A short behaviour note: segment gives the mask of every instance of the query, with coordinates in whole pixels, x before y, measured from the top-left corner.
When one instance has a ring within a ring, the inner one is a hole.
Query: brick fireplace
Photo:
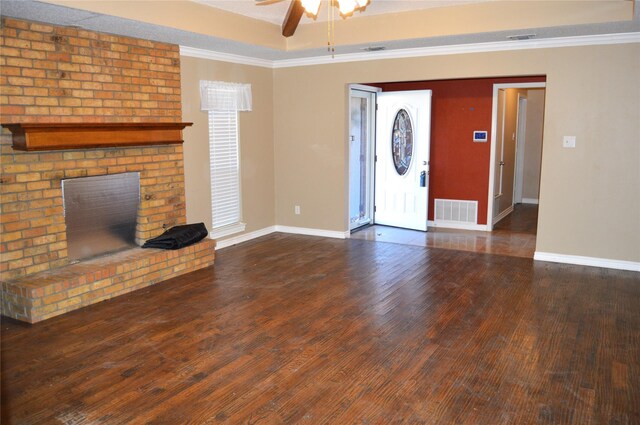
[[[22,151],[22,146],[13,146],[12,134],[5,127],[0,136],[0,162],[2,169],[0,196],[2,236],[0,243],[0,270],[2,274],[2,314],[32,323],[213,264],[215,242],[207,239],[191,247],[171,252],[137,248],[77,264],[69,264],[61,187],[61,179],[129,172],[140,172],[140,201],[136,229],[136,240],[138,244],[186,221],[182,140],[165,140],[140,144],[131,142],[122,144],[94,143],[98,133],[89,133],[79,137],[80,145],[41,147],[33,151]],[[141,133],[155,130],[143,126],[161,123],[179,123],[181,116],[180,69],[178,46],[12,19],[3,18],[0,65],[0,102],[3,124],[118,124],[142,123]]]

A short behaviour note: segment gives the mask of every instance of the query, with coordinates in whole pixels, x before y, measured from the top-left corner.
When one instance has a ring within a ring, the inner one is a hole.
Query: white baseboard
[[[570,255],[541,252],[536,251],[534,254],[534,260],[568,264],[607,268],[613,269],[635,271],[640,272],[640,262],[635,262],[619,260],[606,259],[594,257],[589,257]]]
[[[489,231],[487,225],[475,224],[469,224],[456,222],[440,221],[437,222],[429,220],[426,224],[431,227],[450,229],[472,230],[475,231]]]
[[[539,200],[536,198],[522,198],[522,201],[520,201],[524,204],[535,204],[535,205],[539,204]]]
[[[255,231],[243,234],[230,238],[222,240],[216,240],[216,250],[217,250],[234,245],[248,241],[259,237],[267,235],[276,231],[276,226],[271,226]]]
[[[497,216],[493,219],[493,224],[494,226],[500,221],[511,213],[512,213],[514,209],[513,205],[512,205]]]
[[[271,226],[255,231],[243,234],[233,237],[221,240],[216,240],[216,250],[221,249],[248,241],[257,238],[276,232],[314,236],[333,238],[344,239],[349,237],[350,232],[344,232],[323,230],[319,229],[305,228],[275,225],[276,226]]]
[[[275,227],[277,232],[281,232],[285,233],[324,237],[341,239],[345,239],[349,237],[350,233],[349,231],[344,232],[338,231],[334,231],[318,229],[308,228],[293,227],[289,226],[276,225]]]

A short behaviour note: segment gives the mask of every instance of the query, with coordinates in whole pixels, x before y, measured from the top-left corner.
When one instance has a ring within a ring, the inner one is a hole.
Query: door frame
[[[518,102],[516,130],[516,144],[514,178],[514,183],[513,204],[522,203],[522,199],[524,171],[524,153],[526,141],[526,124],[527,104],[528,100],[527,97],[519,93],[518,96]]]
[[[496,135],[498,124],[498,91],[502,89],[519,88],[523,89],[538,88],[546,88],[546,82],[534,82],[524,83],[499,83],[493,85],[492,113],[491,138],[489,172],[489,187],[488,194],[487,217],[487,230],[492,231],[494,226],[493,219],[494,190],[495,172],[495,159],[497,139]]]
[[[367,148],[371,153],[367,166],[371,173],[370,179],[370,183],[368,188],[369,196],[368,202],[371,213],[371,221],[373,224],[375,219],[374,202],[375,178],[375,159],[377,106],[377,99],[376,94],[383,91],[381,88],[359,84],[348,84],[347,94],[346,123],[347,121],[345,141],[347,179],[346,186],[346,203],[347,207],[345,212],[346,230],[347,237],[351,234],[350,215],[351,206],[350,185],[350,181],[351,171],[350,166],[351,162],[350,143],[350,125],[351,121],[350,112],[351,92],[355,90],[372,93],[373,95],[374,107],[370,124],[370,135]]]

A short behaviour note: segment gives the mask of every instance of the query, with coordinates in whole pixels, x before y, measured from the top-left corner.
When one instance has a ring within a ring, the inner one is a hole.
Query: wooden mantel
[[[193,123],[53,123],[49,124],[39,123],[22,123],[20,124],[1,124],[12,132],[12,146],[14,150],[29,151],[98,148],[151,145],[172,144],[183,144],[182,130]]]

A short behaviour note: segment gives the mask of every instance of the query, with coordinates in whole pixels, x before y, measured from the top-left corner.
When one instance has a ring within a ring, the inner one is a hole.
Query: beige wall
[[[542,157],[542,140],[544,124],[544,105],[545,89],[529,89],[527,92],[527,100],[526,123],[524,152],[523,181],[522,197],[529,199],[538,199],[539,195],[540,169]]]
[[[206,114],[199,111],[198,79],[212,79],[253,83],[254,112],[241,113],[241,134],[244,212],[249,232],[275,224],[336,231],[347,231],[347,84],[357,82],[419,80],[473,77],[547,74],[547,86],[537,251],[632,261],[640,261],[640,198],[636,189],[640,186],[640,125],[637,118],[640,111],[640,84],[633,70],[640,68],[640,44],[582,47],[442,56],[323,65],[272,70],[182,57],[183,118],[196,124],[185,132],[185,165],[188,220],[210,222],[210,196]],[[562,149],[562,135],[577,135],[577,148]],[[301,205],[301,215],[294,215],[294,205]]]
[[[640,43],[629,45],[558,49],[564,55],[557,63],[547,81],[540,195],[540,212],[537,251],[553,252],[640,262],[640,198],[638,190],[640,182],[640,80],[637,75],[640,64]],[[573,149],[562,148],[563,135],[577,135],[577,147]]]
[[[185,171],[185,186],[188,223],[204,222],[211,231],[211,191],[209,165],[208,124],[207,113],[200,110],[199,80],[214,80],[252,84],[253,112],[239,112],[240,149],[243,220],[247,224],[246,233],[275,225],[274,204],[273,99],[273,71],[269,69],[187,57],[181,57],[183,105],[183,121],[194,123],[192,127],[185,129],[184,157]]]
[[[281,225],[343,231],[347,230],[347,167],[346,162],[347,110],[347,83],[547,74],[547,90],[537,251],[640,262],[640,197],[637,191],[640,186],[640,122],[640,82],[635,71],[640,68],[640,43],[619,45],[579,47],[455,55],[348,63],[277,69],[274,74],[274,116],[276,223]],[[562,149],[562,135],[577,135],[577,149]],[[303,214],[294,216],[293,207],[301,204]]]

